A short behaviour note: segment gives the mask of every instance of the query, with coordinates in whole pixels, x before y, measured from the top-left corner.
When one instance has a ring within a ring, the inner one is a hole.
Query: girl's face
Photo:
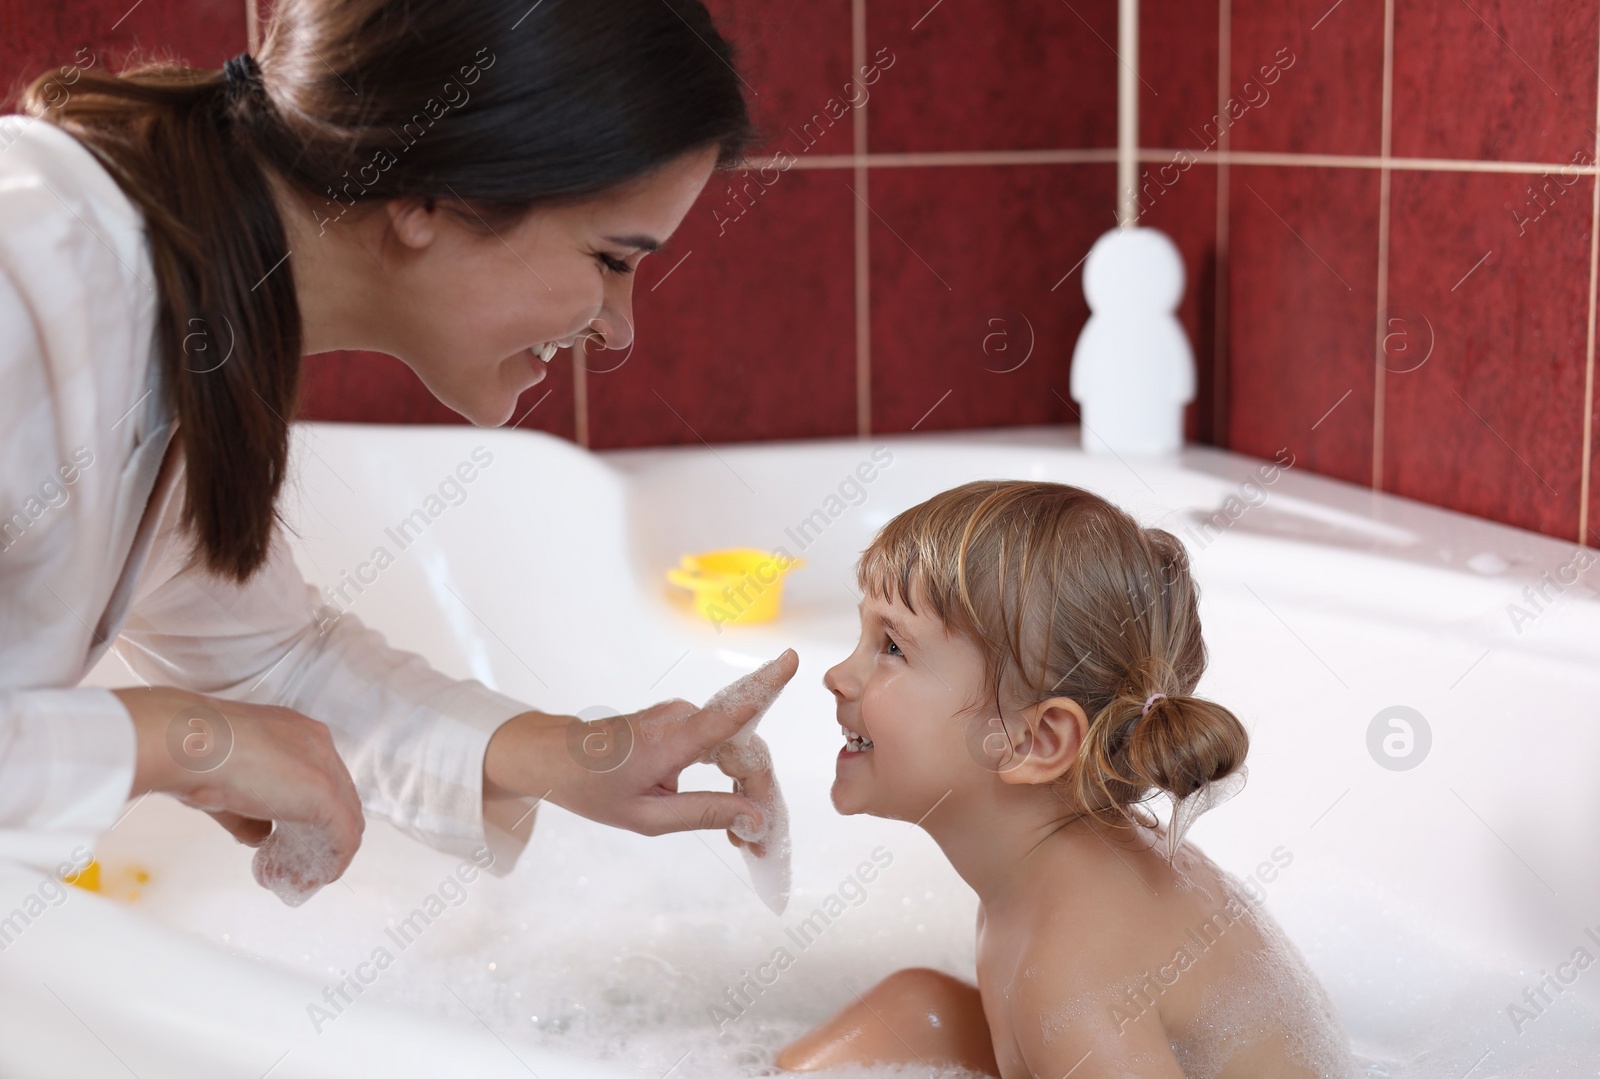
[[[974,711],[983,685],[983,660],[973,643],[949,633],[916,591],[912,592],[918,615],[896,599],[888,601],[869,596],[860,603],[861,636],[853,653],[826,672],[823,682],[835,697],[838,724],[871,744],[857,752],[848,741],[839,754],[831,797],[837,811],[846,814],[864,813],[918,822],[942,799],[993,778],[994,770],[983,765],[980,753],[985,730],[981,709]]]
[[[384,268],[384,292],[372,332],[383,339],[373,346],[403,359],[438,399],[479,426],[498,426],[511,420],[520,394],[544,378],[547,364],[536,355],[543,344],[568,347],[587,336],[587,350],[630,348],[633,338],[632,288],[637,265],[676,230],[712,173],[718,148],[711,146],[686,155],[615,192],[574,205],[535,210],[513,226],[475,230],[447,211],[417,207],[391,210],[393,230],[401,242],[399,257]]]

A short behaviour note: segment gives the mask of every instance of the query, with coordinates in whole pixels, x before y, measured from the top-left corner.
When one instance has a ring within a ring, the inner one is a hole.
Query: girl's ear
[[[1005,783],[1020,784],[1041,784],[1053,782],[1066,772],[1075,760],[1087,735],[1088,719],[1082,707],[1074,700],[1064,697],[1053,697],[1033,705],[1023,713],[1028,726],[1022,742],[1016,749],[1014,761],[998,773]]]

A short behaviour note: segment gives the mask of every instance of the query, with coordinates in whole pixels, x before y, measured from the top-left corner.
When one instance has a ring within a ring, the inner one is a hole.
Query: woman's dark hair
[[[195,539],[194,562],[242,584],[266,559],[287,463],[289,424],[297,405],[303,336],[284,230],[268,178],[269,169],[315,212],[323,230],[394,197],[435,199],[473,228],[497,230],[535,207],[582,200],[611,191],[699,148],[718,146],[718,168],[736,167],[755,138],[731,52],[700,0],[279,0],[253,64],[233,62],[233,75],[168,63],[145,63],[120,72],[80,71],[69,89],[55,72],[37,78],[22,92],[22,112],[57,123],[93,151],[144,215],[160,299],[157,342],[166,392],[179,420],[187,473],[184,525]]]

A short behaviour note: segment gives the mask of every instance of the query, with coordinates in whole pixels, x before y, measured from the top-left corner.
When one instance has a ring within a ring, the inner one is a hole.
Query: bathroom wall
[[[1169,231],[1183,250],[1191,284],[1179,313],[1195,346],[1200,378],[1187,436],[1267,457],[1286,446],[1305,469],[1574,540],[1599,538],[1589,476],[1593,455],[1597,82],[1600,0],[1143,0],[1140,59],[1143,222]],[[1117,44],[1114,0],[1014,4],[993,0],[711,0],[735,44],[771,165],[765,172],[716,176],[668,247],[643,261],[635,287],[637,341],[631,352],[557,358],[547,379],[524,396],[516,420],[598,448],[1076,422],[1067,387],[1070,350],[1086,315],[1079,272],[1090,243],[1114,222]],[[245,45],[239,0],[77,0],[47,8],[0,0],[0,77],[71,58],[80,45],[113,56],[137,42],[213,66]],[[303,414],[314,419],[461,423],[393,358],[348,352],[309,360]]]
[[[245,46],[247,18],[244,0],[65,0],[45,4],[35,0],[0,0],[0,93],[6,113],[15,110],[16,92],[32,77],[57,67],[67,67],[60,80],[70,91],[72,65],[115,69],[136,50],[151,52],[161,50],[195,65],[217,67]]]
[[[715,177],[668,247],[643,261],[635,286],[636,344],[630,353],[558,358],[550,377],[523,397],[521,425],[551,430],[597,448],[1072,422],[1067,360],[1086,314],[1077,269],[1092,240],[1114,223],[1115,7],[1111,0],[1019,5],[963,0],[814,0],[808,3],[711,0],[720,23],[735,44],[758,125],[770,136],[759,154],[774,163],[764,171]],[[312,363],[308,412],[330,418],[448,419],[448,413],[389,358],[343,357]],[[1194,435],[1209,438],[1204,405],[1193,420]],[[1189,305],[1197,328],[1204,304]]]
[[[1595,543],[1597,505],[1590,481],[1593,460],[1597,98],[1598,0],[1227,0],[1214,3],[1144,0],[1142,126],[1148,221],[1173,232],[1185,250],[1218,266],[1226,287],[1215,309],[1222,360],[1214,384],[1218,443],[1265,456],[1287,445],[1307,469],[1564,538]]]

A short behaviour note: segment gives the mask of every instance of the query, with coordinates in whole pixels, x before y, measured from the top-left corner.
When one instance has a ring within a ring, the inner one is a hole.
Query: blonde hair
[[[1198,593],[1182,543],[1167,530],[1141,527],[1129,514],[1089,491],[1059,483],[985,480],[949,489],[896,516],[878,534],[858,561],[857,576],[862,592],[915,609],[911,599],[917,590],[945,626],[978,646],[985,663],[984,693],[1004,715],[1002,695],[1027,705],[1061,695],[1077,702],[1089,718],[1087,733],[1076,760],[1061,778],[1082,811],[1105,823],[1122,822],[1157,789],[1181,798],[1240,769],[1248,749],[1248,735],[1235,715],[1220,704],[1191,695],[1208,662],[1197,609]]]

